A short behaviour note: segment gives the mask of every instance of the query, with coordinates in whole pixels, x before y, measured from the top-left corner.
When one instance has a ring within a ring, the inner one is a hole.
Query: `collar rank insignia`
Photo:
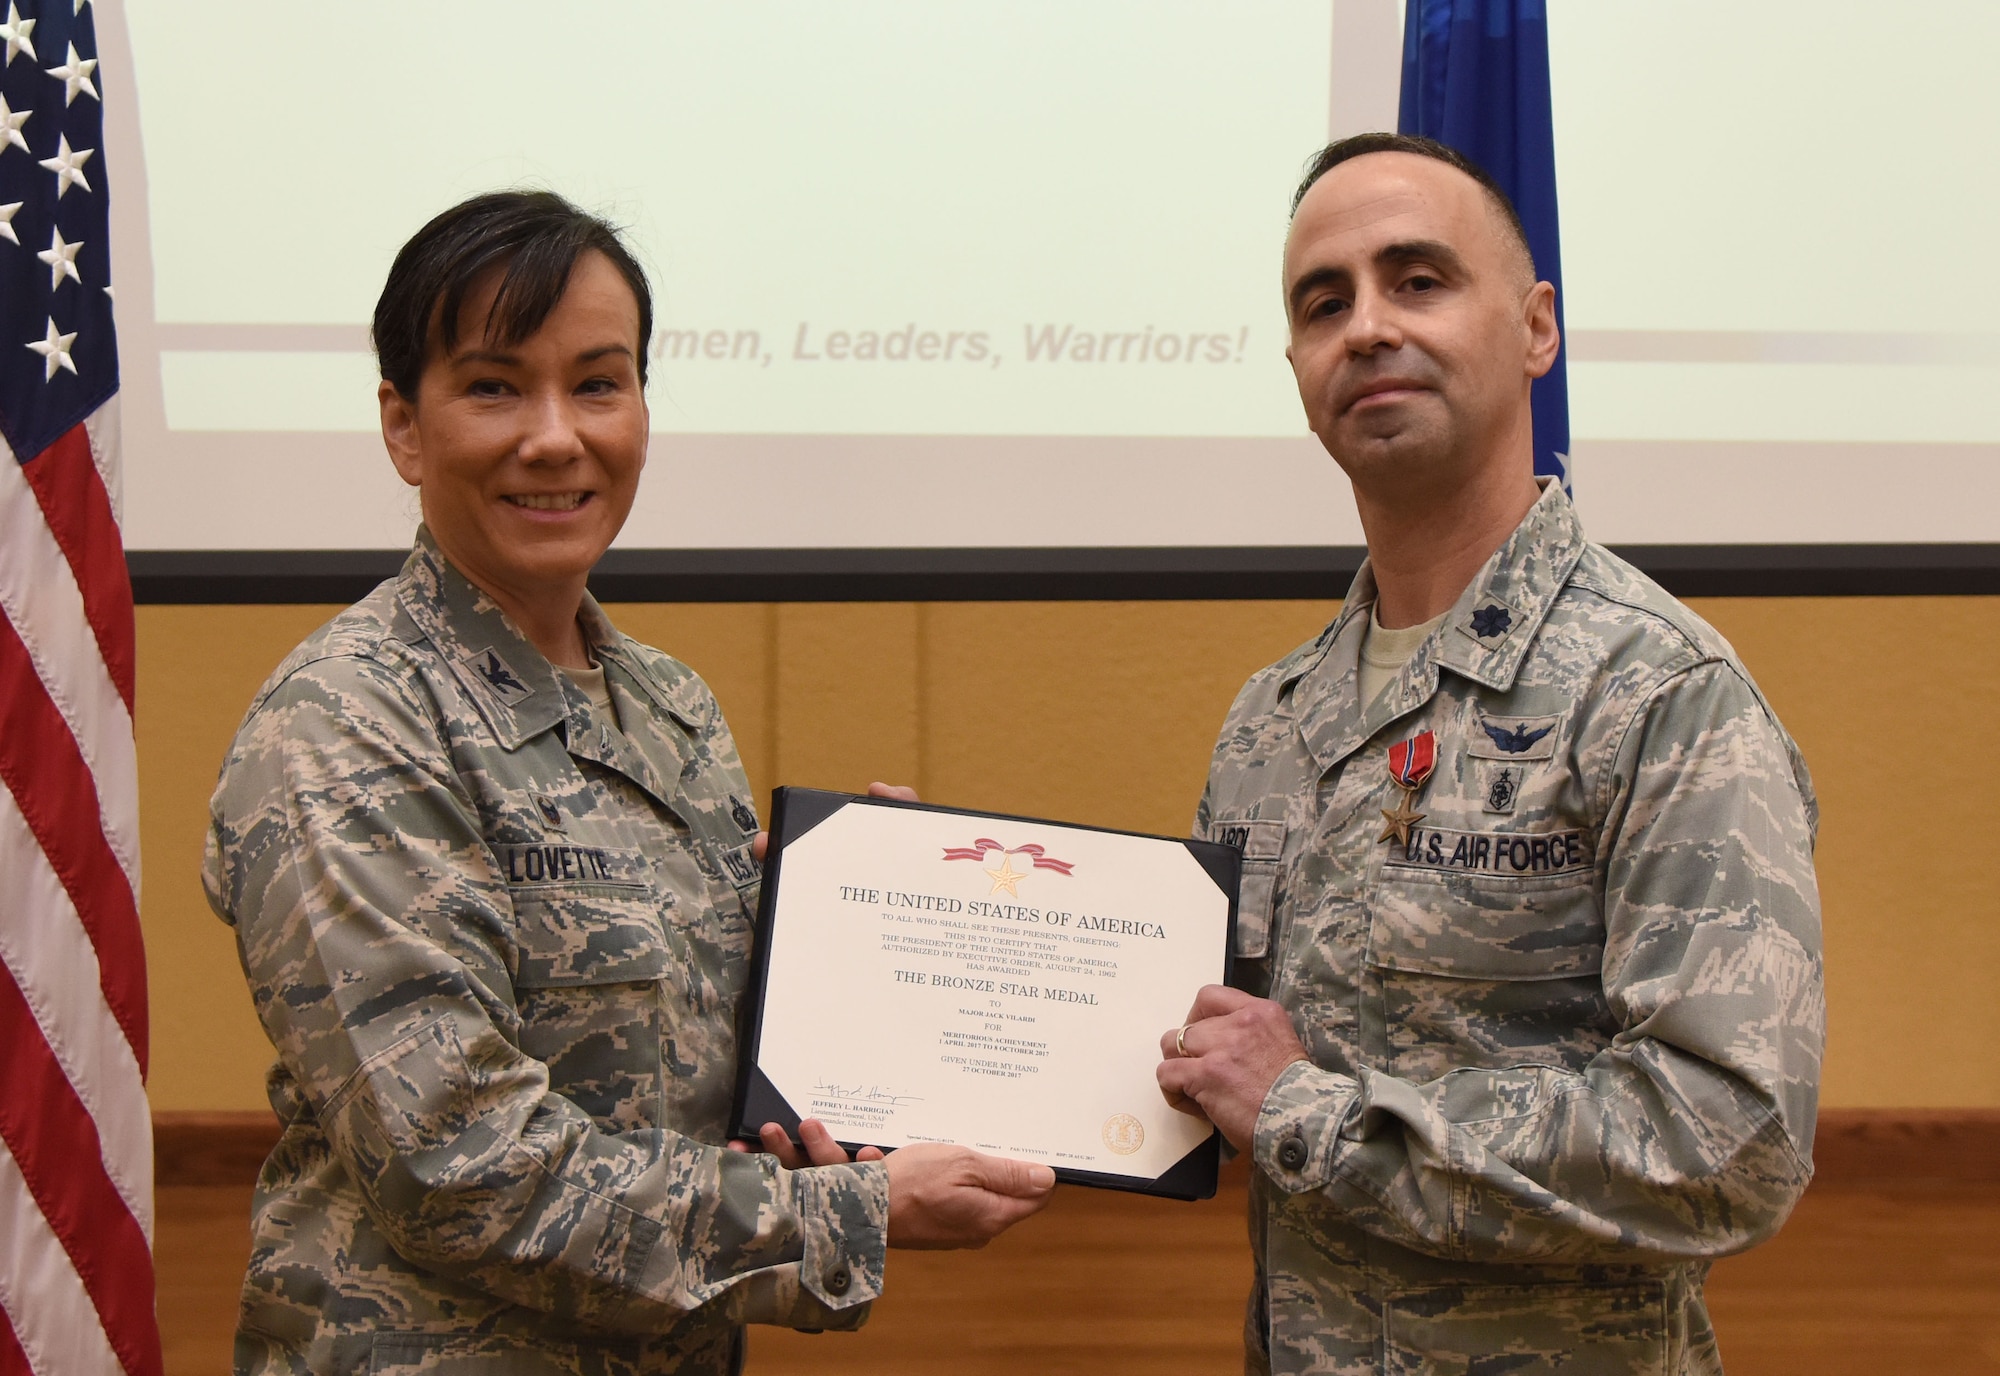
[[[532,695],[533,691],[517,676],[495,650],[488,648],[468,656],[463,662],[468,665],[502,702],[510,706]]]
[[[1512,625],[1512,617],[1508,609],[1496,603],[1473,611],[1471,622],[1474,634],[1483,639],[1505,635]]]
[[[733,793],[729,798],[730,812],[732,818],[744,833],[754,833],[757,829],[757,819],[753,810]]]
[[[1388,769],[1392,782],[1403,790],[1403,799],[1394,810],[1380,810],[1388,826],[1377,840],[1386,841],[1393,838],[1407,848],[1411,827],[1424,820],[1425,814],[1414,811],[1412,805],[1417,792],[1432,774],[1436,761],[1436,738],[1434,732],[1427,730],[1417,736],[1391,746],[1388,755]]]

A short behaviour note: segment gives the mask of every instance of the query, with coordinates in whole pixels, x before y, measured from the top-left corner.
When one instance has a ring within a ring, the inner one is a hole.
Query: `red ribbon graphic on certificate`
[[[983,870],[994,881],[993,892],[1018,896],[1017,884],[1026,877],[1029,871],[1014,871],[1011,866],[1011,857],[1022,854],[1030,858],[1032,868],[1050,870],[1067,876],[1072,873],[1073,863],[1050,857],[1042,846],[1032,843],[1008,848],[992,838],[980,837],[971,846],[945,848],[942,858],[947,861],[968,860],[984,862],[989,855],[996,853],[1001,855],[1000,866]]]

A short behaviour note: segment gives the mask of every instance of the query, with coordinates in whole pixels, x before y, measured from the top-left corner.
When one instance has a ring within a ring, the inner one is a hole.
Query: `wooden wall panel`
[[[922,770],[920,681],[922,608],[912,603],[856,603],[852,604],[791,604],[778,607],[774,663],[776,725],[769,768],[773,783],[861,792],[873,781],[912,784],[920,780]]]
[[[762,808],[776,782],[859,789],[875,778],[914,783],[935,801],[1173,833],[1188,825],[1220,718],[1244,677],[1318,631],[1334,604],[1307,602],[623,605],[611,609],[621,626],[689,661],[712,682],[735,728]],[[2000,750],[2000,598],[1701,599],[1694,606],[1733,640],[1808,755],[1825,814],[1820,849],[1832,1032],[1823,1099],[1832,1107],[2000,1107],[2000,905],[1984,862],[1988,838],[2000,834],[2000,793],[1986,784]],[[250,1014],[227,929],[209,914],[196,881],[206,804],[223,750],[258,682],[332,607],[140,607],[139,716],[145,884],[142,903],[154,1004],[154,1103],[167,1110],[259,1108],[267,1050]]]
[[[2000,829],[2000,598],[1853,598],[1845,599],[1703,599],[1693,605],[1734,643],[1806,756],[1823,808],[1817,867],[1822,892],[1829,1007],[1829,1050],[1822,1090],[1828,1105],[1942,1107],[2000,1104],[2000,889],[1987,862]]]
[[[1247,674],[1317,633],[1337,608],[1336,603],[1280,602],[975,603],[935,604],[928,609],[927,783],[938,802],[1169,834],[1184,834],[1190,824],[1220,723]]]
[[[148,606],[137,608],[137,723],[142,845],[141,918],[147,950],[152,1049],[149,1091],[155,1106],[191,1110],[263,1108],[263,1079],[272,1056],[245,989],[231,930],[210,911],[198,879],[207,825],[207,808],[225,751],[258,687],[295,644],[340,609],[332,606],[279,605],[235,607]]]

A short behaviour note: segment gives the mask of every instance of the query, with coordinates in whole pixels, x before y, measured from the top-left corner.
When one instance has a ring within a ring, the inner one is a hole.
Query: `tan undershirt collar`
[[[1360,654],[1358,693],[1360,701],[1365,706],[1373,702],[1401,672],[1422,644],[1443,621],[1448,611],[1418,625],[1396,629],[1382,628],[1372,607]]]

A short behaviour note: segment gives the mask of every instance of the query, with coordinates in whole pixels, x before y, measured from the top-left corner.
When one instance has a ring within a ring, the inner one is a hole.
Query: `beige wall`
[[[625,631],[683,657],[707,677],[729,714],[759,796],[779,782],[857,790],[876,778],[913,783],[932,801],[1171,833],[1186,830],[1221,716],[1244,677],[1316,632],[1335,608],[1315,601],[707,605],[632,604],[610,609]],[[1824,818],[1820,848],[1832,1029],[1823,1100],[1831,1106],[2000,1106],[2000,909],[1980,859],[2000,829],[2000,598],[1708,599],[1694,605],[1733,641],[1804,748],[1819,786]],[[153,997],[153,1101],[159,1109],[256,1108],[269,1051],[249,1010],[229,931],[207,911],[197,879],[207,797],[224,748],[253,690],[286,651],[336,609],[329,607],[146,607],[139,610],[139,739],[145,879],[142,905]]]

